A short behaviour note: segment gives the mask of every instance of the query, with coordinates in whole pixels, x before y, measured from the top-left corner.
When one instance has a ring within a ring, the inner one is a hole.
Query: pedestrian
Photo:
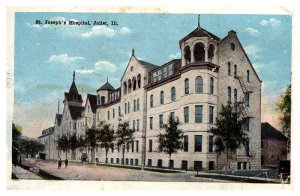
[[[58,169],[62,168],[61,167],[62,162],[61,157],[58,161]]]
[[[67,168],[68,164],[68,159],[66,157],[65,162],[65,168]]]

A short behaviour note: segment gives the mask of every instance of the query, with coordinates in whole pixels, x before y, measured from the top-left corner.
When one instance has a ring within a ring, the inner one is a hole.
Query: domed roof
[[[181,47],[181,43],[184,42],[190,38],[195,37],[209,37],[215,40],[220,41],[220,38],[217,36],[200,27],[197,27],[196,29],[183,38],[179,41]]]

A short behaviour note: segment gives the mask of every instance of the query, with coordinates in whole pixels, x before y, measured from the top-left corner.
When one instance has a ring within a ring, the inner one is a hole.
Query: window
[[[210,77],[210,94],[213,95],[214,93],[214,78]]]
[[[118,110],[118,116],[121,116],[121,107],[119,105]]]
[[[151,95],[150,98],[150,106],[152,109],[153,105],[153,95]]]
[[[139,142],[140,141],[136,140],[136,152],[139,152]]]
[[[195,123],[202,123],[202,116],[203,106],[201,105],[196,105],[195,108]]]
[[[164,104],[164,92],[162,90],[160,93],[160,104]]]
[[[228,101],[227,99],[228,104],[231,104],[231,87],[228,87]]]
[[[246,118],[246,122],[245,123],[244,128],[246,131],[250,131],[250,118]]]
[[[231,50],[234,51],[235,49],[235,45],[236,44],[232,43],[230,45]]]
[[[171,112],[170,114],[171,120],[172,118],[175,122],[175,112]]]
[[[115,109],[113,109],[113,118],[115,118]]]
[[[251,71],[247,70],[247,82],[250,82],[250,72]]]
[[[250,98],[249,93],[246,93],[245,96],[245,106],[248,107],[249,107],[249,100]]]
[[[125,103],[125,109],[124,107],[125,113],[126,115],[127,111],[127,103]]]
[[[213,136],[209,136],[209,152],[213,152]]]
[[[236,105],[237,101],[237,89],[235,87],[234,92],[234,102]]]
[[[188,166],[188,162],[186,160],[182,160],[182,162],[181,166],[182,170],[187,170]]]
[[[132,141],[131,144],[132,152],[134,152],[134,141]]]
[[[250,154],[249,141],[246,141],[244,145],[245,149],[245,153],[248,157]]]
[[[117,158],[116,161],[117,164],[119,164],[119,158]]]
[[[131,158],[130,161],[130,165],[133,165],[133,158]]]
[[[136,100],[134,100],[134,112],[136,112]]]
[[[189,79],[185,79],[185,95],[189,94]]]
[[[152,165],[152,159],[148,159],[148,166],[151,167]]]
[[[191,51],[189,46],[186,46],[184,49],[184,54],[185,64],[187,64],[191,62]]]
[[[188,152],[188,135],[185,135],[184,138],[183,148],[184,152]]]
[[[184,123],[189,123],[189,107],[187,106],[188,107],[184,107]]]
[[[163,78],[167,78],[168,74],[168,67],[166,65],[163,69]]]
[[[158,81],[160,81],[162,77],[162,75],[161,70],[158,70]]]
[[[137,119],[136,123],[137,121],[137,126],[136,130],[139,131],[139,119]]]
[[[195,135],[195,146],[194,149],[195,147],[195,152],[202,152],[202,135]]]
[[[158,167],[162,167],[162,159],[158,159],[157,166]]]
[[[160,128],[163,128],[163,115],[161,115],[163,114],[159,115],[159,122]]]
[[[194,161],[194,170],[199,171],[201,171],[203,169],[202,166],[202,161]]]
[[[110,114],[108,110],[107,114],[107,118],[109,121],[110,117]]]
[[[101,105],[104,105],[105,103],[105,96],[101,96]]]
[[[135,159],[135,165],[138,165],[138,159]]]
[[[153,128],[153,117],[149,117],[149,121],[150,125],[149,123],[150,129],[151,131]]]
[[[170,77],[173,73],[173,64],[169,64],[168,67],[168,74]]]
[[[231,75],[231,64],[232,63],[228,62],[228,75]]]
[[[199,77],[196,77],[196,82],[195,80],[196,87],[195,85],[196,93],[203,93],[203,80],[201,76],[197,76]]]
[[[130,113],[130,105],[129,101],[127,105],[128,107],[128,113]]]
[[[135,120],[133,120],[133,129],[135,132]]]
[[[141,110],[140,109],[140,102],[138,97],[137,102],[137,111]]]
[[[177,88],[173,87],[171,89],[171,99],[173,102],[176,101],[176,89]]]
[[[114,146],[112,146],[111,149],[111,153],[114,153]]]
[[[138,82],[138,88],[142,87],[141,86],[141,74],[138,74],[137,78]]]
[[[237,65],[234,65],[234,76],[238,75],[237,74]]]
[[[174,168],[174,160],[169,160],[169,168]]]
[[[195,61],[202,62],[206,61],[205,60],[205,49],[204,49],[205,47],[203,43],[199,42],[195,44],[194,49],[194,55]]]
[[[152,152],[152,140],[149,140],[149,152]]]
[[[213,106],[209,106],[209,123],[212,124],[213,124],[214,118],[214,107]]]

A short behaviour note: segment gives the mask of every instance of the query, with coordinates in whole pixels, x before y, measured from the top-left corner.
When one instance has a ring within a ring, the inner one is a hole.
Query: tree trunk
[[[122,152],[122,158],[123,160],[122,165],[125,165],[125,157],[124,159],[125,155],[125,145],[123,145]]]
[[[106,154],[105,159],[105,163],[108,163],[107,157],[108,153],[108,148],[105,148]]]
[[[171,161],[170,163],[171,159],[171,154],[169,154],[169,167],[171,170]]]
[[[67,149],[65,152],[66,153],[65,156],[67,160]]]

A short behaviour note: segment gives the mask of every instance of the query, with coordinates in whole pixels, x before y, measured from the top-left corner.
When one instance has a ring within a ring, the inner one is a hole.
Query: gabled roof
[[[87,94],[87,99],[88,99],[91,106],[92,112],[95,113],[96,113],[97,101],[97,96],[95,95]]]
[[[56,114],[56,118],[55,116],[56,120],[57,123],[59,127],[60,126],[62,122],[62,114]]]
[[[200,27],[197,27],[196,29],[183,38],[179,41],[180,46],[181,48],[181,43],[184,42],[189,39],[193,37],[210,37],[218,41],[222,40],[217,36],[204,29]]]
[[[73,101],[75,100],[80,102],[84,102],[82,101],[82,97],[80,93],[79,95],[74,79],[70,87],[69,92],[65,92],[64,94],[65,96],[65,100],[69,101]]]
[[[144,61],[138,59],[138,60],[142,65],[146,66],[149,70],[150,71],[159,67],[159,66],[153,64],[148,62]]]
[[[73,120],[75,120],[81,117],[82,117],[82,112],[84,109],[84,107],[80,106],[73,106],[69,105],[68,107],[69,107],[70,114]]]
[[[288,139],[283,133],[276,129],[267,122],[263,122],[265,123],[261,123],[261,139],[265,139],[274,138],[279,139],[288,140]]]
[[[98,89],[97,92],[101,90],[107,90],[112,91],[116,89],[107,81],[107,82]]]

